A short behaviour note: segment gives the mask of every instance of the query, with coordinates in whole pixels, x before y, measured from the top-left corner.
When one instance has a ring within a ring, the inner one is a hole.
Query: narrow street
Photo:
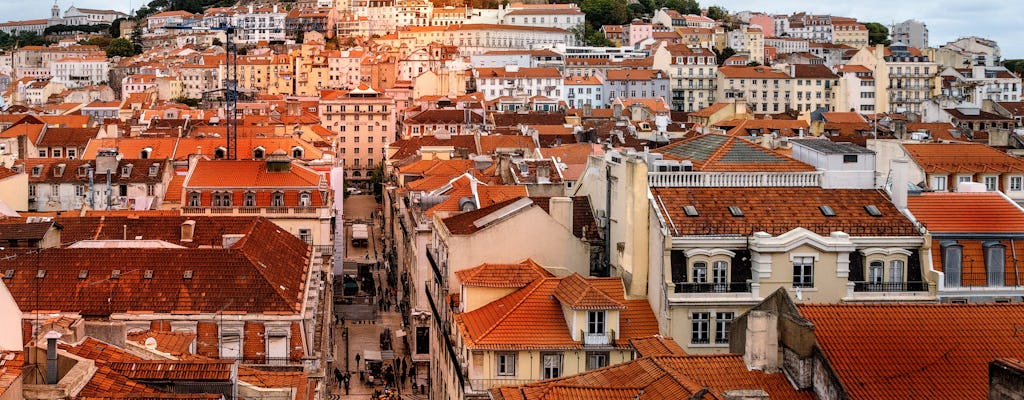
[[[329,367],[332,399],[370,399],[385,388],[382,379],[388,369],[394,371],[392,380],[400,384],[387,386],[400,394],[402,399],[426,399],[426,395],[416,395],[409,379],[411,363],[407,333],[403,329],[403,317],[400,310],[404,295],[398,280],[401,271],[389,271],[383,254],[381,221],[376,212],[377,206],[372,195],[354,195],[344,200],[344,220],[338,219],[336,238],[345,238],[344,243],[336,243],[336,248],[345,248],[344,260],[336,253],[335,263],[342,262],[344,275],[335,277],[335,322],[332,327],[335,362]],[[366,246],[353,246],[351,240],[352,224],[367,224],[370,235]],[[342,375],[349,374],[349,386],[347,395],[343,384],[335,379],[335,368]]]

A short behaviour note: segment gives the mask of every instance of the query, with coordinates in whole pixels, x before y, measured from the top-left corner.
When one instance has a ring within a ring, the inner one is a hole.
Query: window
[[[998,191],[998,176],[986,176],[982,179],[984,179],[984,183],[987,191]]]
[[[248,207],[254,207],[255,205],[256,194],[254,192],[248,191],[244,194],[243,202],[243,206]]]
[[[1024,177],[1020,176],[1011,176],[1009,179],[1009,191],[1020,191],[1024,190]]]
[[[961,287],[961,281],[962,246],[960,246],[954,242],[953,244],[943,245],[943,270],[945,277],[945,285],[948,287]]]
[[[51,195],[54,196],[58,196],[59,194],[59,185],[57,184],[51,184]]]
[[[299,196],[299,206],[303,207],[307,207],[311,206],[311,194],[308,192],[301,192]]]
[[[691,344],[707,344],[711,341],[709,340],[710,318],[710,312],[695,312],[691,314]]]
[[[55,148],[56,149],[52,149],[52,155],[54,158],[61,157],[62,152],[61,149]]]
[[[890,260],[889,278],[889,282],[896,283],[902,283],[904,280],[904,261],[900,260]]]
[[[931,184],[933,190],[938,191],[946,191],[946,176],[936,176],[932,177]]]
[[[715,320],[715,344],[727,344],[729,340],[731,325],[734,316],[734,312],[717,312]]]
[[[309,229],[299,229],[298,231],[298,235],[299,239],[308,244],[312,244],[312,239],[311,230]]]
[[[973,181],[973,177],[969,175],[962,175],[957,177],[958,179],[958,183],[964,183],[971,182]]]
[[[47,156],[47,150],[45,149],[41,149],[38,151],[40,159],[41,158],[46,158]]]
[[[808,288],[813,287],[813,275],[814,257],[808,256],[797,256],[793,258],[793,287]]]
[[[274,207],[283,207],[284,205],[284,194],[280,192],[275,192],[272,196],[271,206]]]
[[[879,284],[883,282],[883,267],[884,263],[881,261],[873,261],[869,264],[868,277],[868,282],[874,284]]]
[[[201,196],[200,192],[190,192],[189,195],[189,206],[193,207],[197,207],[201,205]]]
[[[282,365],[287,363],[289,357],[288,354],[288,339],[287,335],[280,333],[276,333],[267,336],[267,360],[269,364],[273,364]]]
[[[843,155],[843,162],[846,163],[857,163],[858,161],[858,156],[855,154],[846,154],[848,155]]]
[[[587,364],[586,366],[587,370],[591,370],[595,369],[602,368],[608,365],[609,354],[606,352],[587,352]]]
[[[84,196],[85,190],[85,186],[83,185],[75,185],[75,195],[78,196]]]
[[[146,190],[147,194],[147,196],[155,196],[155,188],[156,188],[155,184],[147,184]]]
[[[544,379],[551,379],[561,377],[562,361],[562,355],[556,353],[542,354],[542,366]]]
[[[516,376],[516,370],[515,366],[516,360],[516,353],[497,353],[497,375],[502,376]]]
[[[220,359],[235,359],[241,357],[241,335],[237,332],[225,332],[221,335],[220,352]]]
[[[606,333],[605,324],[606,312],[602,310],[598,311],[588,311],[588,334],[602,334]]]
[[[985,243],[985,261],[987,276],[988,286],[1004,286],[1005,282],[1005,247],[997,242]]]
[[[416,329],[415,354],[429,354],[429,327],[417,327]]]
[[[213,198],[213,207],[228,207],[232,206],[232,194],[227,192],[222,192],[220,193],[214,193]]]
[[[728,263],[724,261],[715,261],[712,265],[712,282],[714,285],[716,291],[724,291],[727,289],[728,277]]]
[[[703,262],[695,262],[693,264],[692,271],[693,283],[707,283],[707,263]]]
[[[253,158],[259,160],[259,159],[263,159],[265,156],[265,151],[262,147],[258,147],[253,150]]]

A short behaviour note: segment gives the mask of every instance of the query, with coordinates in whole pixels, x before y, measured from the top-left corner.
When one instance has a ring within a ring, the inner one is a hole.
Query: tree
[[[735,50],[730,47],[727,47],[720,51],[716,49],[713,50],[716,55],[717,64],[721,66],[724,64],[725,60],[732,56],[736,54]]]
[[[186,105],[193,108],[198,107],[202,99],[187,98],[189,97],[181,96],[174,99],[175,102]]]
[[[877,44],[881,44],[887,46],[893,42],[889,38],[889,33],[888,29],[885,25],[875,22],[869,22],[865,24],[868,31],[869,39],[869,45],[873,46]]]
[[[665,0],[661,3],[661,7],[665,7],[685,15],[694,14],[700,14],[700,7],[696,0]]]
[[[1020,75],[1024,75],[1024,59],[1014,59],[1010,60],[1005,60],[1003,64],[1004,67],[1020,76]]]
[[[717,21],[721,21],[727,18],[729,14],[725,8],[718,6],[709,6],[707,16],[712,19]]]
[[[122,38],[116,38],[118,39],[113,39],[107,47],[106,52],[107,57],[129,57],[136,54],[134,45],[129,40]]]
[[[605,37],[603,33],[595,29],[591,26],[589,24],[585,24],[585,28],[584,41],[587,46],[604,47],[616,47],[615,43]]]
[[[586,14],[587,22],[596,28],[605,25],[621,25],[629,22],[629,18],[630,14],[625,1],[617,0],[583,0],[580,6],[580,10]]]
[[[143,19],[136,19],[134,22],[130,41],[133,46],[134,50],[134,54],[138,54],[142,53],[143,46],[142,45],[142,27]]]
[[[763,65],[756,61],[750,61],[752,62],[748,62],[747,65],[749,67],[757,67]]]
[[[126,18],[117,18],[111,23],[108,29],[108,33],[111,38],[115,38],[120,37],[121,24]]]
[[[109,37],[104,35],[102,36],[94,36],[88,39],[80,41],[79,43],[85,45],[93,45],[98,47],[102,50],[108,49],[110,42],[113,40]]]

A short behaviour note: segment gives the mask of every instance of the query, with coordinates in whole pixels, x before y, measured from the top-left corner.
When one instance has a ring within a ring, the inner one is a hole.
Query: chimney
[[[779,369],[779,357],[778,316],[774,312],[752,310],[748,313],[745,346],[743,355],[744,361],[748,368],[754,370],[761,370],[767,372],[773,372]]]
[[[573,228],[573,199],[566,197],[551,197],[549,201],[549,213],[556,221],[568,229],[572,232]]]
[[[892,160],[891,169],[893,180],[892,186],[890,190],[892,201],[896,208],[902,210],[907,208],[907,198],[908,194],[907,189],[907,176],[908,160],[901,158]]]
[[[181,237],[180,241],[185,242],[190,242],[194,239],[195,221],[193,220],[185,220],[181,225]]]
[[[58,370],[57,341],[61,336],[61,334],[55,331],[49,331],[45,336],[47,343],[46,385],[56,385],[58,382]]]

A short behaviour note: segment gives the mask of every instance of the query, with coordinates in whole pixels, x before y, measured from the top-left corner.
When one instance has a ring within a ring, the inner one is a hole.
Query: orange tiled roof
[[[967,193],[946,193],[934,192],[908,197],[908,207],[915,218],[923,223],[930,232],[980,233],[985,232],[1024,232],[1024,209],[997,192]]]
[[[501,288],[523,288],[538,279],[555,276],[549,272],[531,259],[527,259],[519,263],[513,264],[494,264],[486,263],[470,269],[457,271],[456,275],[461,283],[466,286]]]
[[[814,187],[782,187],[734,188],[717,187],[713,188],[651,188],[654,197],[660,200],[661,211],[671,222],[673,235],[749,234],[760,231],[778,235],[799,227],[825,236],[837,230],[855,236],[918,236],[917,230],[913,223],[895,208],[887,197],[877,190],[869,189],[825,189]],[[882,214],[878,217],[869,215],[864,208],[873,204]],[[695,206],[698,216],[686,216],[684,206]],[[819,206],[830,206],[836,216],[825,216]],[[743,216],[733,216],[729,210],[730,206],[738,207]]]
[[[22,374],[24,365],[24,351],[0,351],[0,396],[2,396]],[[9,397],[16,398],[20,398],[21,394],[19,393]]]
[[[701,109],[695,112],[690,113],[689,116],[704,117],[710,117],[715,113],[730,105],[730,103],[716,103]]]
[[[907,143],[902,145],[913,160],[928,174],[991,173],[1024,172],[1024,161],[1007,154],[984,144],[970,143],[923,143],[915,144]]]
[[[468,348],[480,349],[577,349],[582,347],[582,342],[574,341],[573,336],[569,331],[560,301],[556,297],[562,280],[566,279],[590,281],[596,278],[583,278],[576,274],[576,278],[541,278],[527,286],[475,310],[457,315],[456,322]],[[622,331],[616,341],[619,346],[627,344],[631,334],[642,336],[650,336],[657,333],[656,322],[652,330],[648,326],[642,334]],[[650,314],[650,319],[655,319],[647,302],[642,300],[642,304],[630,305],[636,308],[638,313]],[[617,286],[622,287],[621,278],[604,278],[611,281],[617,281]],[[610,298],[610,293],[601,292],[602,296]],[[617,296],[618,301],[624,301],[623,296]]]
[[[156,350],[173,355],[179,355],[189,353],[192,342],[196,339],[196,334],[187,332],[181,332],[161,331],[147,330],[147,331],[127,333],[127,340],[135,342],[141,345],[145,345],[148,339],[153,338],[156,343]]]
[[[311,400],[316,394],[306,389],[310,385],[308,374],[304,372],[291,372],[263,371],[248,367],[240,367],[238,369],[238,379],[245,382],[258,387],[269,388],[295,388],[294,398],[297,400]]]
[[[268,188],[317,188],[322,178],[320,174],[296,163],[292,162],[291,167],[288,171],[278,172],[268,172],[266,161],[256,160],[200,160],[185,181],[182,187],[189,188],[253,188],[257,187]]]
[[[145,360],[122,362],[110,362],[106,365],[116,372],[130,379],[150,381],[172,381],[176,380],[195,381],[222,381],[226,382],[231,380],[234,360],[205,360],[196,358],[188,361],[170,360]]]
[[[939,398],[986,398],[988,394],[988,363],[996,358],[1024,354],[1024,341],[1018,335],[1020,321],[1024,320],[1024,304],[980,304],[962,305],[950,304],[798,305],[799,313],[813,323],[816,341],[845,390],[854,399],[883,398],[892,399]]]
[[[687,355],[685,351],[672,338],[668,338],[658,335],[648,337],[643,337],[630,339],[630,343],[636,350],[639,356],[643,357],[667,355]]]
[[[555,290],[554,296],[564,305],[574,309],[619,309],[623,308],[621,303],[613,299],[603,292],[593,286],[584,278],[577,273],[575,273],[566,277],[562,278]]]
[[[731,390],[762,389],[774,400],[810,400],[815,397],[808,391],[796,391],[782,373],[769,374],[758,370],[749,370],[740,355],[728,354],[704,356],[684,356],[680,355],[645,357],[632,361],[562,378],[540,381],[517,387],[504,387],[490,391],[496,400],[573,400],[582,399],[619,400],[624,393],[631,395],[626,399],[680,399],[689,398],[705,390],[709,391],[696,398],[705,400],[725,398],[724,393]]]

